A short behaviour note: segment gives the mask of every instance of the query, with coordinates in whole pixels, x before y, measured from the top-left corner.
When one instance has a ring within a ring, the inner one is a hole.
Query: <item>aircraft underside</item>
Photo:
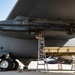
[[[38,41],[35,37],[35,39],[24,39],[14,38],[6,36],[0,35],[0,41],[1,39],[0,44],[0,51],[5,51],[10,52],[12,57],[17,58],[25,58],[23,57],[28,58],[37,58],[38,46]],[[57,39],[46,39],[45,42],[45,46],[47,47],[52,46],[50,47],[55,46],[61,46],[65,45],[65,43],[69,40],[65,39],[59,39],[55,38]]]
[[[19,66],[18,65],[17,62],[13,60],[18,59],[22,60],[21,59],[23,58],[28,59],[37,59],[38,57],[38,40],[36,39],[36,35],[42,34],[44,36],[45,40],[45,47],[55,47],[64,46],[69,39],[74,38],[75,32],[75,27],[71,21],[50,21],[43,19],[38,19],[36,18],[32,19],[25,17],[19,17],[15,20],[14,18],[14,20],[10,20],[2,21],[0,23],[0,32],[1,30],[0,35],[0,51],[2,60],[1,61],[1,65],[0,67],[4,69],[2,70],[8,70],[12,69],[13,63],[16,65],[17,65],[17,66],[14,67],[14,69],[18,69],[16,68]],[[10,54],[10,56],[8,57],[12,58],[12,60],[8,59],[10,60],[6,59],[6,55],[8,54]],[[5,63],[6,65],[9,64],[8,66],[4,66]],[[5,57],[2,56],[4,56],[5,54]]]
[[[26,64],[27,63],[30,62],[29,60],[32,59],[37,59],[38,55],[38,41],[35,37],[30,39],[31,38],[26,39],[28,38],[24,39],[23,37],[23,39],[19,38],[9,37],[10,36],[5,36],[1,34],[0,37],[0,52],[8,52],[9,53],[11,58],[14,59],[19,59],[22,61],[26,60]],[[55,46],[53,47],[58,46],[56,47],[65,45],[65,43],[69,40],[67,39],[63,39],[59,38],[61,39],[55,38],[50,38],[52,39],[46,38],[45,41],[45,46],[47,47],[51,47]],[[3,69],[4,71],[7,70],[11,70],[13,65],[11,64],[15,63],[17,66],[14,67],[14,71],[16,68],[17,70],[18,64],[16,61],[12,61],[7,59],[2,58],[2,59],[1,63],[2,61],[1,65],[3,65],[0,67],[3,67],[2,71]],[[5,64],[7,65],[6,61],[7,63],[8,61],[9,65],[12,65],[10,66],[3,66]],[[28,62],[27,61],[26,59],[29,59],[28,61]],[[26,66],[25,62],[24,63]],[[23,59],[24,57],[25,59]],[[22,58],[23,60],[21,60]]]

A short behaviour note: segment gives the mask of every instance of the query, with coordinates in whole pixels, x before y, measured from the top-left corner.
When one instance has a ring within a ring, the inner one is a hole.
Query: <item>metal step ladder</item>
[[[46,59],[46,55],[43,51],[45,46],[45,41],[43,36],[41,35],[43,34],[40,34],[38,40],[38,54],[37,67],[37,71],[40,70],[38,71],[43,70],[45,71],[43,72],[48,72],[48,65],[45,61],[44,63],[44,59]],[[39,69],[39,66],[43,66],[45,68],[43,69]]]

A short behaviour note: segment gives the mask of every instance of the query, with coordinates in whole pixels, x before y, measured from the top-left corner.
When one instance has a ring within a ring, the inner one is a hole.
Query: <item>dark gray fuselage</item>
[[[38,41],[35,39],[22,39],[5,36],[1,35],[0,36],[0,51],[9,51],[11,54],[12,58],[37,58],[38,48]],[[63,46],[66,42],[68,40],[64,39],[46,39],[45,42],[45,46]],[[1,48],[2,46],[3,48],[2,50]]]

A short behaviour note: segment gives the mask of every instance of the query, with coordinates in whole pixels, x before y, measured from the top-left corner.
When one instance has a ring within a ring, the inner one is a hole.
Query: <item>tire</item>
[[[0,63],[0,67],[1,71],[8,71],[12,69],[13,65],[13,63],[11,59],[2,59]]]
[[[13,66],[14,64],[13,69],[13,70],[17,70],[19,66],[19,65],[17,61],[13,61]]]

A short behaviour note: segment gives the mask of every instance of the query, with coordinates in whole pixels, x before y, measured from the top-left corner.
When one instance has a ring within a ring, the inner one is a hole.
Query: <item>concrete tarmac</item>
[[[51,71],[48,73],[41,72],[31,71],[21,71],[23,72],[15,71],[3,71],[5,72],[0,72],[0,75],[68,75],[66,74],[71,75],[75,75],[74,71]]]

